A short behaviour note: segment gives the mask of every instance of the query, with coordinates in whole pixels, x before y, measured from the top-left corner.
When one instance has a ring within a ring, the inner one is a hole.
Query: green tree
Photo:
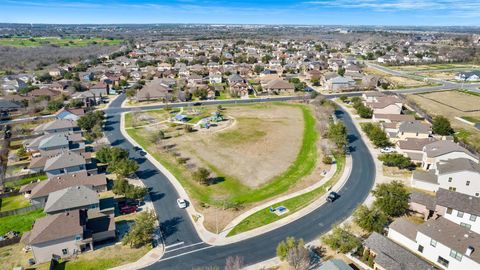
[[[371,232],[375,231],[380,233],[388,221],[388,216],[379,209],[375,207],[369,208],[364,205],[360,205],[356,210],[353,215],[354,221],[358,226],[367,231]]]
[[[107,169],[108,172],[115,173],[117,176],[117,178],[122,178],[127,177],[131,175],[137,171],[139,167],[138,163],[134,160],[130,159],[120,159],[120,160],[110,163]]]
[[[379,208],[381,210],[387,215],[391,217],[397,217],[405,214],[408,208],[409,193],[404,184],[396,180],[389,183],[384,183],[377,185],[375,189],[372,192],[373,196],[375,197],[374,206]]]
[[[341,67],[339,67],[337,73],[339,74],[337,75],[344,76],[345,72],[345,68]]]
[[[348,226],[343,228],[336,225],[333,228],[331,233],[323,236],[321,239],[324,244],[328,246],[334,250],[342,253],[346,253],[352,250],[357,248],[361,245],[361,241],[356,236],[349,232]]]
[[[151,242],[153,233],[155,229],[155,225],[157,221],[155,215],[152,211],[147,211],[145,212],[140,212],[135,219],[135,223],[130,230],[124,237],[122,241],[123,244],[135,248],[139,248]]]
[[[96,157],[99,162],[104,163],[109,163],[123,159],[128,159],[128,151],[124,149],[117,147],[103,146],[105,147],[100,148],[96,153]]]
[[[329,125],[327,134],[328,138],[334,142],[337,147],[338,151],[343,151],[348,142],[347,139],[347,131],[345,125],[342,121],[337,121],[337,123],[332,123]]]
[[[446,117],[442,116],[436,116],[433,118],[432,125],[432,129],[433,133],[446,136],[448,135],[452,135],[454,132],[453,128],[451,126],[450,122]]]
[[[295,247],[300,246],[304,247],[305,243],[304,243],[303,239],[295,239],[295,237],[287,237],[286,239],[281,241],[277,246],[276,251],[277,257],[279,257],[282,261],[286,259],[287,257],[288,252]]]
[[[101,126],[103,122],[104,118],[104,112],[102,111],[95,111],[93,112],[89,112],[81,117],[77,120],[77,125],[83,130],[87,131],[91,131],[93,127],[97,124]]]
[[[208,169],[201,167],[200,166],[192,175],[194,180],[202,184],[208,184],[209,177],[211,173],[210,172]]]
[[[59,110],[63,107],[63,102],[60,100],[53,100],[49,102],[47,106],[47,110],[50,112],[55,112]]]
[[[341,101],[345,103],[348,99],[348,96],[344,95],[341,95],[339,98]]]
[[[383,162],[384,165],[390,167],[397,167],[400,169],[413,169],[415,166],[412,162],[410,158],[398,153],[386,153],[378,156],[378,159]]]
[[[376,147],[386,147],[391,145],[391,144],[387,135],[380,127],[378,124],[370,123],[366,123],[362,125],[362,129]]]

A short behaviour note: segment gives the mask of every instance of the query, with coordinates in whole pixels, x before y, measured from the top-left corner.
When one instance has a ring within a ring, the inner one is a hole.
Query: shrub
[[[386,147],[391,145],[386,133],[381,129],[379,125],[371,123],[366,123],[362,125],[362,129],[376,147]]]
[[[383,162],[384,165],[388,167],[396,167],[400,169],[413,169],[415,166],[409,157],[406,157],[401,154],[397,153],[385,153],[387,154],[382,154],[378,156],[378,159]]]
[[[405,214],[409,206],[408,203],[409,197],[410,195],[404,184],[398,181],[391,181],[393,182],[380,184],[371,192],[375,198],[374,207],[377,207],[387,215],[391,217],[397,217]]]
[[[331,156],[329,156],[325,155],[322,159],[322,162],[325,164],[333,164],[333,158],[332,160]]]

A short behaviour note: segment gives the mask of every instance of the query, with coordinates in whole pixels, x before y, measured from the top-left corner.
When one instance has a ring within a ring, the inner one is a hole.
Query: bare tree
[[[303,246],[298,245],[289,249],[287,253],[286,260],[291,267],[296,270],[305,270],[309,268],[310,264],[310,259],[308,249]]]
[[[243,268],[243,257],[237,256],[229,256],[228,258],[227,256],[225,267],[224,269],[227,270],[239,270]]]

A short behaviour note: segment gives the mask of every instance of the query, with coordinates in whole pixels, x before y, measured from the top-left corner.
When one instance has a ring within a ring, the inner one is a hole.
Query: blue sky
[[[255,0],[222,0],[218,1],[210,0],[191,0],[141,1],[81,0],[68,1],[48,0],[29,0],[21,1],[0,0],[0,22],[27,23],[100,23],[187,23],[274,24],[300,24],[329,25],[333,24],[352,25],[459,25],[476,26],[480,25],[480,0],[319,0],[294,1],[290,0]]]

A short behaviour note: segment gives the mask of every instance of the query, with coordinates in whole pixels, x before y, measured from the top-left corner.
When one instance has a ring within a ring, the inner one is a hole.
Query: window
[[[68,255],[68,249],[62,249],[62,254],[64,255]]]
[[[448,267],[449,263],[449,261],[440,256],[439,256],[437,260],[438,263],[446,267]]]
[[[456,191],[456,188],[454,187],[449,187],[449,191]]]
[[[430,244],[432,247],[436,247],[437,243],[437,241],[433,239],[431,239]]]
[[[448,214],[452,214],[453,209],[451,208],[447,208],[446,214],[447,213]]]
[[[452,182],[452,177],[449,177],[448,180],[448,182]]]
[[[475,222],[477,217],[476,215],[471,214],[469,220]]]
[[[463,218],[464,212],[458,211],[457,213],[457,217]]]
[[[471,228],[471,225],[466,223],[461,222],[460,225],[461,226],[465,227],[469,229]]]
[[[476,195],[478,197],[480,194],[480,193],[475,193],[475,197]]]
[[[466,186],[469,186],[470,185],[470,181],[466,181]]]
[[[421,245],[419,245],[417,250],[421,253],[423,253],[424,247]]]
[[[82,239],[83,238],[79,235],[76,235],[75,238],[76,241],[78,241]]]
[[[459,261],[461,261],[463,256],[461,253],[454,250],[451,250],[450,253],[450,257],[454,258]]]

